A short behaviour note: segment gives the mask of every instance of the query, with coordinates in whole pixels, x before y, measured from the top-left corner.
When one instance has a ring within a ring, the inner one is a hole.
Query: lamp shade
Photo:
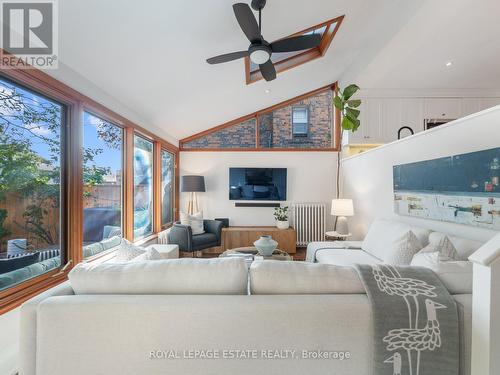
[[[192,175],[186,175],[181,177],[181,192],[205,192],[205,183],[204,176]]]
[[[353,216],[354,214],[353,203],[352,199],[333,199],[332,202],[331,215],[338,216]]]

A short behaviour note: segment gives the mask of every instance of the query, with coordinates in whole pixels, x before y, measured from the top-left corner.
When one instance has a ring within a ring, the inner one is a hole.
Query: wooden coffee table
[[[271,256],[261,256],[258,251],[255,247],[240,247],[224,251],[219,257],[236,257],[240,256],[244,258],[251,263],[252,261],[261,259],[266,260],[275,260],[290,261],[294,258],[287,253],[281,250],[276,249]]]

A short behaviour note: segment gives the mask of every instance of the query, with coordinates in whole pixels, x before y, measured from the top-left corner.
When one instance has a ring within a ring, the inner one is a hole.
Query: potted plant
[[[288,229],[289,227],[288,212],[288,206],[283,206],[285,207],[276,207],[274,211],[274,216],[276,221],[276,225],[278,229]]]

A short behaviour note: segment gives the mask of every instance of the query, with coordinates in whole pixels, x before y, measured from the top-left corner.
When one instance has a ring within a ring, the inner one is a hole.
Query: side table
[[[341,234],[335,231],[327,231],[325,234],[325,238],[326,240],[339,241],[344,241],[349,237],[351,236],[351,233],[347,234]]]

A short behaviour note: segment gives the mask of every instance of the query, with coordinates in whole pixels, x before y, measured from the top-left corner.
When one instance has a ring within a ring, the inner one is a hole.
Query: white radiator
[[[295,229],[297,234],[297,246],[306,246],[309,242],[318,241],[323,241],[325,237],[326,223],[326,203],[292,203],[291,207],[292,209],[292,216],[293,220],[292,225]]]

